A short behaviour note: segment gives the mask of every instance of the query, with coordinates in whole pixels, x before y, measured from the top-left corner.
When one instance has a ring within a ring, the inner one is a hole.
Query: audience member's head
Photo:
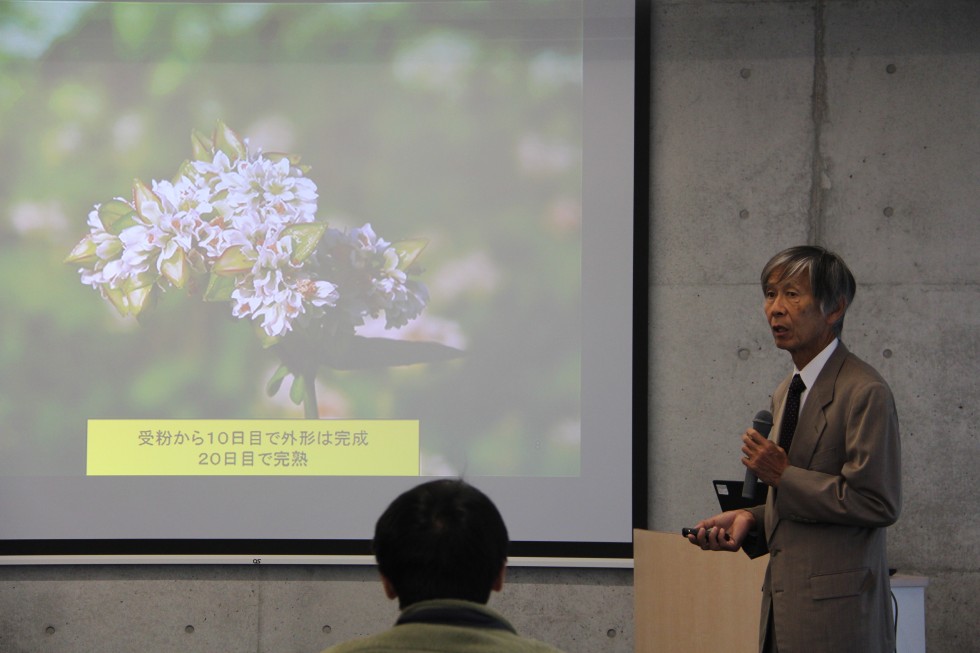
[[[395,499],[377,521],[373,543],[374,552],[388,597],[399,599],[401,609],[427,599],[460,599],[486,604],[492,590],[500,590],[507,556],[508,536],[503,519],[492,501],[482,492],[458,478],[427,482],[405,492]]]

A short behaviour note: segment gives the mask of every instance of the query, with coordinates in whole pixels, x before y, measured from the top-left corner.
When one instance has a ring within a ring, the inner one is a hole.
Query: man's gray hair
[[[794,277],[802,273],[808,273],[812,293],[823,314],[827,315],[836,310],[843,302],[844,312],[851,305],[856,291],[856,285],[853,275],[840,256],[819,246],[797,246],[783,250],[771,258],[762,270],[761,283],[764,291],[775,273],[775,282]],[[843,327],[844,313],[840,317],[833,325],[834,332],[839,337]]]

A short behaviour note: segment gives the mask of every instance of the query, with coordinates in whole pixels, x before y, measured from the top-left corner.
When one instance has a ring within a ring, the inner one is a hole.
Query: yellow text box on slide
[[[93,476],[416,476],[419,472],[419,422],[415,420],[242,420],[94,419],[88,421],[87,474]]]

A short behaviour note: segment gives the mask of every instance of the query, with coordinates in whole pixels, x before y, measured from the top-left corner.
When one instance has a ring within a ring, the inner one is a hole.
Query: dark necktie
[[[799,374],[795,374],[789,387],[786,403],[780,427],[779,444],[788,454],[796,428],[797,424],[800,407],[800,399],[802,394],[806,387]]]

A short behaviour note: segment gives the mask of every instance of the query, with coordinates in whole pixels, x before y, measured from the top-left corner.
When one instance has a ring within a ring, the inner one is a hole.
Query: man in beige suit
[[[895,650],[894,625],[889,587],[885,528],[895,522],[901,509],[900,448],[897,414],[890,388],[875,370],[846,349],[839,339],[844,315],[855,293],[854,278],[840,257],[819,247],[803,246],[782,251],[769,261],[761,274],[765,312],[776,346],[790,352],[795,369],[772,394],[772,412],[776,417],[771,440],[750,429],[743,435],[743,463],[770,487],[765,504],[746,510],[728,511],[697,523],[698,534],[688,538],[705,550],[745,551],[752,557],[771,554],[763,588],[759,649],[765,653],[831,652],[884,653]],[[791,385],[802,389],[795,429]]]

